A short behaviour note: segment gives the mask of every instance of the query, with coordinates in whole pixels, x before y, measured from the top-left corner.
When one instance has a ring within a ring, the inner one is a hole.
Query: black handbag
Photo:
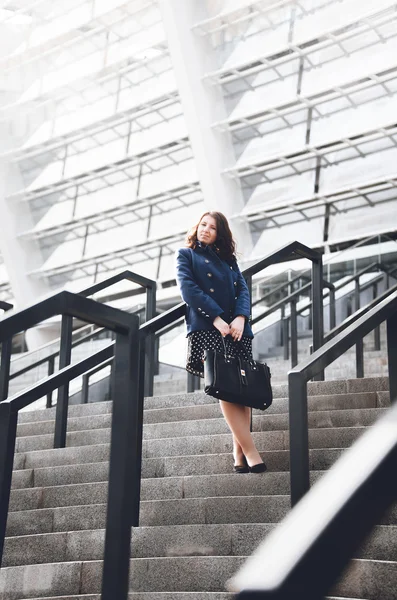
[[[272,403],[271,373],[268,365],[246,358],[227,356],[225,342],[222,336],[224,352],[217,352],[213,350],[206,350],[204,365],[205,393],[218,399],[262,410],[266,410]],[[246,351],[241,343],[240,347]]]

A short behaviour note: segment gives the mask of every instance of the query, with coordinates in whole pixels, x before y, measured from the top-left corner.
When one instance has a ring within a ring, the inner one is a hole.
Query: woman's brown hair
[[[226,217],[222,213],[215,211],[207,211],[202,215],[197,223],[191,228],[186,237],[186,247],[195,248],[197,244],[197,233],[198,227],[203,218],[208,215],[214,218],[216,222],[217,232],[217,236],[214,248],[219,255],[220,258],[224,260],[231,261],[236,258],[236,245]]]

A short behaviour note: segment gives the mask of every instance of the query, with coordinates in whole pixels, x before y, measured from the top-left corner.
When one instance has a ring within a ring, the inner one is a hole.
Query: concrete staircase
[[[274,405],[265,413],[255,412],[253,423],[256,442],[268,467],[267,473],[240,475],[232,473],[231,438],[216,401],[200,393],[164,396],[145,399],[141,527],[132,530],[130,599],[139,600],[229,600],[232,596],[225,591],[225,583],[262,539],[289,510],[287,386],[276,385]],[[110,435],[111,402],[70,406],[66,449],[51,449],[55,409],[25,412],[20,414],[9,519],[3,567],[0,571],[0,600],[30,599],[99,600],[103,549]],[[376,420],[389,404],[386,378],[309,383],[311,481],[316,480],[364,430]],[[397,587],[397,509],[396,505],[376,528],[371,538],[361,549],[333,593],[337,596],[370,600],[395,600]]]

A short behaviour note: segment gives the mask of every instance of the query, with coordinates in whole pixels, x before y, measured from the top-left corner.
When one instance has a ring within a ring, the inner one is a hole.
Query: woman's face
[[[208,245],[212,244],[216,241],[217,235],[217,226],[215,218],[209,215],[205,215],[201,220],[198,226],[197,233],[197,240]]]

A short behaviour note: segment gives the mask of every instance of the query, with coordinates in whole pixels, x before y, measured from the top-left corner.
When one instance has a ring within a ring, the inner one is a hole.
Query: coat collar
[[[216,256],[218,250],[215,244],[211,245],[208,245],[201,242],[197,240],[196,243],[195,249],[199,249],[205,252],[213,252]]]

